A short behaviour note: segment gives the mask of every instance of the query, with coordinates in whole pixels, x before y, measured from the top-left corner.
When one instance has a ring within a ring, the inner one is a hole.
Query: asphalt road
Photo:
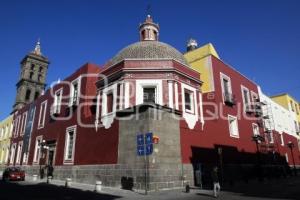
[[[118,199],[127,200],[138,200],[143,199],[148,200],[162,199],[171,200],[190,200],[213,199],[211,191],[207,190],[192,189],[190,193],[186,193],[181,190],[176,190],[156,192],[151,193],[146,196],[137,192],[115,189],[104,190],[103,193],[96,193],[84,187],[83,185],[81,189],[70,188],[66,188],[63,186],[48,184],[41,182],[23,181],[25,182],[6,182],[0,181],[0,199],[3,200],[9,199],[10,200],[18,199],[23,200],[69,200],[74,199],[95,200],[93,199],[108,200]],[[270,181],[263,183],[259,183],[255,182],[247,184],[237,184],[227,191],[222,191],[221,195],[218,199],[231,200],[239,200],[243,199],[247,200],[262,199],[260,200],[275,199],[300,199],[300,177],[294,178],[293,177],[288,179],[282,179]]]

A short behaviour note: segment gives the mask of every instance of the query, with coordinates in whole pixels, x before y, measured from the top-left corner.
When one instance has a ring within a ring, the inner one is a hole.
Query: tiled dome
[[[183,55],[177,50],[173,47],[165,43],[164,43],[157,41],[141,41],[132,44],[126,47],[119,52],[116,56],[111,59],[110,64],[111,65],[113,65],[125,59],[138,59],[145,60],[150,59],[148,60],[163,59],[173,59],[187,66],[189,66],[189,65]]]

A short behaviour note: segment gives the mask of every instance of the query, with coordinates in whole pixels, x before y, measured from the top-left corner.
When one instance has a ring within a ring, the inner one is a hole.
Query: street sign
[[[151,133],[146,133],[146,144],[152,144],[153,138],[153,134]]]
[[[138,134],[137,137],[137,155],[140,156],[151,155],[153,152],[153,133],[148,133],[144,134]]]
[[[145,155],[145,151],[144,146],[138,146],[137,149],[137,154],[140,156],[144,156]]]
[[[140,156],[144,156],[145,166],[145,192],[147,195],[147,176],[148,172],[147,171],[149,163],[149,157],[147,157],[153,153],[153,133],[149,132],[145,134],[138,134],[137,137],[137,155]]]
[[[146,147],[146,155],[151,155],[153,152],[153,144],[147,144]]]
[[[137,145],[139,146],[143,146],[144,144],[144,135],[143,134],[139,134],[138,136],[137,134]]]

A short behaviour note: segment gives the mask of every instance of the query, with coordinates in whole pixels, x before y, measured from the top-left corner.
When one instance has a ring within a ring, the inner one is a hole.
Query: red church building
[[[257,140],[252,136],[262,135],[263,127],[259,127],[260,119],[254,108],[259,99],[257,85],[217,58],[210,56],[210,66],[213,70],[212,78],[214,90],[207,92],[201,92],[201,74],[193,69],[182,54],[172,46],[159,41],[159,25],[153,22],[151,16],[147,16],[146,21],[139,26],[140,41],[127,46],[102,67],[87,63],[70,76],[52,86],[33,102],[14,112],[14,128],[9,161],[9,165],[19,165],[25,168],[28,174],[38,174],[47,166],[54,166],[53,178],[60,179],[71,178],[74,182],[94,183],[99,179],[107,186],[123,186],[131,183],[135,189],[147,188],[151,190],[180,187],[186,184],[202,184],[209,181],[208,172],[212,166],[220,166],[223,180],[238,179],[243,175],[252,173],[252,167],[268,165],[264,160],[269,159],[268,153],[257,154]],[[278,156],[278,166],[282,166],[280,154]],[[226,177],[225,173],[231,176]]]

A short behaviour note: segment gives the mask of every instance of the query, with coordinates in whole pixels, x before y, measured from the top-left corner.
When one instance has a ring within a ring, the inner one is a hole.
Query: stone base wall
[[[102,181],[103,186],[114,187],[122,187],[121,182],[122,177],[129,177],[133,179],[133,189],[138,190],[145,190],[145,169],[143,165],[139,166],[135,165],[134,167],[129,165],[112,164],[110,165],[88,165],[66,166],[54,166],[54,171],[53,173],[54,179],[63,180],[67,178],[71,178],[73,182],[92,184],[95,184],[96,181]],[[193,173],[193,169],[192,165],[188,164],[178,165],[177,166],[171,165],[149,166],[147,180],[148,186],[148,190],[153,191],[183,187],[184,187],[186,183],[193,185],[194,183]],[[39,166],[23,166],[24,169],[28,175],[39,175]]]

